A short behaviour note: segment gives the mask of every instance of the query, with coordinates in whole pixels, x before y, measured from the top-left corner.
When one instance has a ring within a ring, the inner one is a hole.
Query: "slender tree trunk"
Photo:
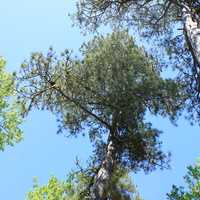
[[[189,49],[192,51],[193,56],[195,60],[198,64],[200,67],[200,28],[198,26],[197,19],[195,22],[192,16],[192,14],[190,8],[186,6],[183,6],[182,11],[182,18],[184,26],[185,31],[189,42],[191,44],[187,45],[189,46],[193,49]]]
[[[109,141],[105,158],[97,175],[95,179],[95,182],[93,186],[93,200],[103,200],[107,199],[107,192],[110,181],[112,176],[113,170],[115,166],[116,149],[115,148],[113,141]]]

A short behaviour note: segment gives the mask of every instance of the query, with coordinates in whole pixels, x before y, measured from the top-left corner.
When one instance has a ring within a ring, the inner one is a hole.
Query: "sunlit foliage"
[[[188,167],[188,171],[185,177],[184,178],[186,185],[186,187],[178,187],[174,185],[171,192],[168,195],[168,200],[199,200],[200,198],[200,165],[199,163],[194,166],[190,166]]]
[[[92,177],[90,177],[86,174],[82,172],[71,172],[67,177],[66,181],[59,181],[55,176],[51,177],[46,185],[39,186],[37,179],[35,179],[34,184],[33,190],[27,194],[27,200],[88,200],[89,198],[88,189],[91,182]],[[121,169],[119,169],[114,173],[108,193],[108,198],[111,200],[142,200],[136,188],[129,177],[127,172]]]
[[[14,77],[13,75],[5,71],[5,66],[6,62],[4,58],[0,57],[0,151],[4,150],[7,144],[8,145],[12,146],[16,143],[19,142],[22,138],[22,133],[19,127],[20,123],[21,123],[20,108],[19,106],[14,99],[14,96],[16,92],[15,88]]]

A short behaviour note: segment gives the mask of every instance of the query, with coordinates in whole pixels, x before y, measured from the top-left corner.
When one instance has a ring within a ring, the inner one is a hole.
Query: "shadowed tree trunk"
[[[103,200],[107,199],[107,189],[109,185],[112,175],[113,171],[115,166],[116,150],[115,146],[112,140],[110,140],[107,147],[107,151],[105,157],[105,158],[100,168],[96,177],[95,178],[95,182],[93,188],[93,200]]]

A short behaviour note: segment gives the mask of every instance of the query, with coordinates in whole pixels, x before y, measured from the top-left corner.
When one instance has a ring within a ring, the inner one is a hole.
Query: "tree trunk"
[[[108,143],[107,152],[105,158],[101,166],[95,179],[95,182],[93,186],[93,195],[92,200],[103,200],[107,199],[107,192],[110,181],[112,176],[113,170],[115,166],[115,158],[116,150],[113,142],[112,140]]]
[[[197,19],[195,22],[192,16],[192,14],[190,8],[184,5],[182,9],[182,18],[184,26],[185,31],[189,42],[190,44],[187,46],[191,46],[192,49],[190,49],[195,60],[198,64],[200,67],[200,28],[198,26]]]

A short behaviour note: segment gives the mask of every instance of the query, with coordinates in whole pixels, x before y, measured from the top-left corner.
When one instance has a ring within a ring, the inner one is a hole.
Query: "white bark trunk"
[[[185,30],[193,52],[192,53],[195,58],[196,61],[199,65],[200,67],[200,29],[197,22],[193,21],[192,15],[189,9],[188,7],[188,9],[184,7],[182,10],[182,19],[184,24],[184,28]]]
[[[103,162],[101,167],[95,179],[95,182],[93,188],[93,200],[105,200],[107,196],[107,192],[108,188],[112,175],[113,170],[115,163],[115,148],[112,141],[110,141],[108,145],[107,152],[105,159]]]

